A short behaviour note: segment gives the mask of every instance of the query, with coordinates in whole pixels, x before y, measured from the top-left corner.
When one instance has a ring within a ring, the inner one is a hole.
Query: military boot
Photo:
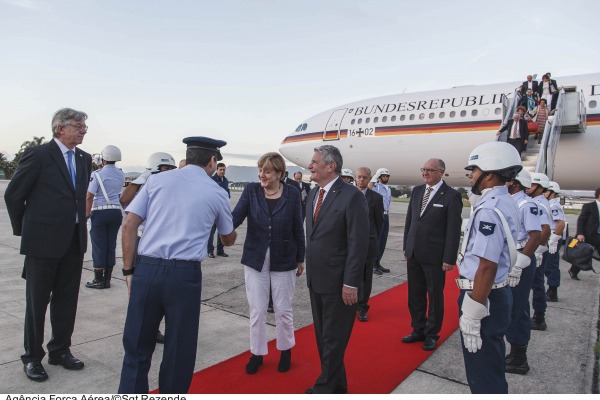
[[[104,287],[106,288],[110,288],[110,284],[113,270],[113,267],[106,267],[105,271],[104,272]]]
[[[510,354],[506,357],[505,362],[505,372],[508,373],[519,374],[523,375],[527,373],[530,369],[527,360],[527,346],[511,345],[511,349]]]
[[[547,329],[547,325],[545,321],[545,313],[541,312],[535,311],[533,317],[531,321],[531,329],[534,330],[539,330],[543,331]]]
[[[104,269],[94,269],[94,278],[92,282],[87,282],[85,286],[88,288],[99,289],[103,289],[105,288],[104,277]]]
[[[551,286],[550,285],[546,293],[548,303],[549,302],[558,302],[557,291],[557,287]]]

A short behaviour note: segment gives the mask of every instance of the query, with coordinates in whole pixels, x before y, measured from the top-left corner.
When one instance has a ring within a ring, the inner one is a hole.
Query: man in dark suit
[[[521,94],[524,95],[526,94],[528,89],[532,89],[533,93],[537,93],[538,89],[538,83],[535,79],[534,81],[532,75],[527,75],[527,80],[522,83],[521,88]]]
[[[425,184],[414,188],[410,200],[406,218],[404,238],[404,256],[407,261],[408,295],[408,304],[411,315],[413,332],[401,339],[405,343],[413,343],[419,341],[424,341],[422,348],[428,351],[435,350],[443,320],[444,308],[443,292],[446,272],[451,270],[456,262],[460,238],[462,201],[460,193],[446,184],[442,179],[445,171],[445,163],[439,159],[429,159],[421,170]]]
[[[84,363],[72,356],[70,349],[75,320],[83,259],[87,246],[86,211],[86,194],[91,172],[91,155],[75,147],[81,143],[88,129],[85,123],[87,115],[82,112],[66,108],[56,112],[52,120],[53,140],[46,144],[32,148],[25,152],[5,192],[5,199],[14,235],[22,237],[20,252],[25,255],[23,276],[26,280],[26,305],[24,346],[26,352],[21,356],[27,377],[37,382],[48,379],[41,362],[45,354],[43,347],[45,314],[49,302],[52,337],[48,343],[49,363],[73,370],[84,368]]]
[[[508,137],[507,142],[515,147],[519,153],[519,156],[525,150],[527,145],[529,136],[529,132],[526,120],[521,118],[519,112],[513,115],[513,119],[508,121],[506,125],[504,125],[497,133],[498,137],[502,132],[507,131],[508,133]]]
[[[307,389],[306,393],[347,393],[347,382],[344,361],[344,355],[356,317],[356,306],[363,277],[368,247],[369,231],[363,228],[368,225],[368,208],[366,198],[357,188],[342,181],[340,177],[343,161],[341,154],[335,146],[324,145],[316,148],[309,166],[311,178],[318,186],[311,191],[307,199],[306,238],[306,270],[315,332],[321,365],[321,372],[313,387]]]
[[[369,242],[368,251],[363,280],[364,289],[360,297],[358,305],[358,320],[362,322],[368,322],[367,313],[370,307],[368,303],[372,289],[373,273],[378,240],[382,230],[384,221],[384,214],[383,197],[367,187],[372,177],[371,169],[364,167],[360,167],[356,172],[355,180],[357,188],[363,192],[367,200],[369,211]]]
[[[293,176],[294,176],[294,180],[287,179],[286,182],[287,183],[300,190],[302,205],[302,212],[303,220],[305,219],[306,211],[306,200],[309,193],[311,189],[309,184],[302,181],[302,172],[295,172]]]
[[[595,201],[583,205],[582,210],[577,221],[577,239],[590,244],[600,251],[600,187],[595,192]],[[572,265],[568,272],[572,279],[579,280],[578,275],[580,269],[574,265]]]

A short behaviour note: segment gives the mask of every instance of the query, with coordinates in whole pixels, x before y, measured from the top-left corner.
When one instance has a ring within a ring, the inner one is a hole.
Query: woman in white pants
[[[304,270],[305,240],[303,225],[300,192],[298,188],[286,184],[282,181],[286,168],[284,159],[277,153],[272,152],[264,154],[258,161],[260,183],[251,183],[246,186],[232,214],[234,227],[238,227],[247,218],[247,232],[241,262],[244,266],[247,298],[249,303],[250,319],[250,347],[252,355],[246,367],[246,373],[254,374],[263,363],[263,356],[267,354],[266,316],[270,289],[272,293],[276,324],[276,344],[281,353],[278,369],[281,373],[289,370],[291,362],[291,349],[295,344],[292,306],[296,277],[301,275]]]

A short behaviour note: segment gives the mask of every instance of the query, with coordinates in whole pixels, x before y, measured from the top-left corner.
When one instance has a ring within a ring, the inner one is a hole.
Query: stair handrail
[[[555,110],[551,122],[549,117],[546,123],[536,166],[535,172],[540,172],[546,174],[551,181],[553,178],[555,157],[561,132],[564,113],[564,106],[565,92],[562,86],[559,90],[559,96]]]

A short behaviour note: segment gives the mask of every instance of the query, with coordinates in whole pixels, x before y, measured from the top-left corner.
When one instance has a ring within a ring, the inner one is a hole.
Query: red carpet
[[[410,319],[407,303],[407,284],[405,283],[373,297],[370,301],[369,321],[365,323],[356,321],[345,357],[345,362],[350,393],[377,394],[388,394],[395,388],[433,353],[421,350],[422,342],[411,344],[401,344],[401,338],[411,332]],[[255,375],[245,374],[245,366],[250,356],[249,351],[195,373],[189,393],[204,393],[215,394],[224,393],[241,394],[245,393],[300,394],[313,385],[320,372],[320,364],[314,334],[313,324],[296,331],[296,345],[292,350],[292,366],[288,372],[282,373],[277,371],[279,356],[274,340],[269,343],[269,354],[264,357],[264,364]],[[459,291],[454,281],[457,276],[456,267],[447,277],[445,292],[445,317],[438,345],[444,342],[458,327],[458,314],[457,299]]]

